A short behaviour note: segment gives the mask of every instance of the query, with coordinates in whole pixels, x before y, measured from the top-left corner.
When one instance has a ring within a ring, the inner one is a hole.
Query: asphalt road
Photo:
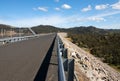
[[[51,34],[51,35],[40,36],[39,38],[32,39],[24,41],[18,42],[11,44],[0,46],[0,81],[41,81],[45,80],[45,78],[49,75],[45,73],[44,73],[44,69],[43,69],[46,64],[45,64],[48,60],[49,62],[50,61],[49,57],[51,58],[51,56],[48,55],[51,54],[53,50],[54,46],[53,46],[55,41],[54,38],[55,38],[55,34]],[[45,75],[44,77],[40,76],[40,74],[43,74],[39,72],[41,71],[39,70],[43,70],[43,72]],[[46,72],[49,68],[49,66],[47,66],[47,69]],[[43,80],[41,79],[39,78],[43,78]],[[57,72],[56,70],[55,74]],[[47,58],[47,61],[46,60],[46,58]],[[46,63],[48,64],[50,63]],[[42,66],[44,67],[41,67]]]

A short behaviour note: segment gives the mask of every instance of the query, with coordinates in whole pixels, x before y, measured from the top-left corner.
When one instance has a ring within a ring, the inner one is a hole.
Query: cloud
[[[48,10],[48,8],[46,7],[38,7],[37,9],[41,11],[47,12]]]
[[[60,8],[56,7],[55,9],[56,11],[60,11]]]
[[[44,25],[48,25],[59,26],[59,25],[67,22],[66,20],[67,19],[60,16],[54,16],[56,15],[52,16],[43,16],[45,17],[42,16],[36,17],[25,19],[20,19],[16,20],[18,19],[14,20],[0,20],[0,23],[5,24],[7,24],[21,27],[27,27],[34,26],[42,24]]]
[[[79,18],[79,17],[73,20],[72,18],[72,22],[83,22],[81,23],[86,22],[90,22],[88,21],[95,22],[107,21],[102,17],[91,16],[89,17]]]
[[[88,5],[88,7],[84,8],[80,11],[85,12],[92,10],[92,9],[91,5]]]
[[[33,8],[34,11],[40,10],[41,11],[47,12],[48,11],[48,7],[36,7],[38,8]]]
[[[72,7],[71,6],[67,4],[63,4],[61,7],[64,9],[71,9]]]
[[[120,11],[113,11],[115,12],[111,12],[100,14],[88,17],[83,20],[88,21],[95,21],[99,22],[102,21],[106,21],[105,17],[112,16],[110,15],[115,15],[120,13]]]
[[[120,0],[116,3],[111,5],[112,9],[116,9],[120,10]]]
[[[112,15],[120,14],[120,11],[113,11],[115,12],[110,12],[96,15],[85,17],[81,17],[77,15],[72,17],[68,19],[70,22],[74,22],[74,23],[78,22],[82,22],[85,23],[83,22],[95,21],[95,22],[108,21],[104,18]]]
[[[108,8],[109,4],[103,4],[99,5],[96,5],[95,8],[97,10],[103,10],[107,8]]]
[[[47,16],[40,16],[28,18],[16,19],[12,20],[14,19],[9,20],[11,19],[6,20],[8,19],[2,19],[1,17],[0,22],[0,23],[5,24],[16,26],[21,27],[29,27],[39,25],[41,24],[46,25],[51,25],[59,27],[68,27],[72,26],[79,25],[82,23],[85,24],[83,23],[92,22],[102,22],[106,21],[106,18],[104,17],[108,17],[112,15],[120,14],[120,11],[113,11],[115,12],[110,12],[96,15],[90,16],[84,16],[86,17],[78,15],[74,14],[76,15],[67,16],[55,15],[55,14]]]
[[[114,12],[110,12],[102,14],[97,15],[94,17],[104,17],[113,15],[120,14],[120,11],[112,11]]]
[[[93,21],[99,22],[102,21],[106,21],[104,18],[100,17],[89,17],[88,20]]]

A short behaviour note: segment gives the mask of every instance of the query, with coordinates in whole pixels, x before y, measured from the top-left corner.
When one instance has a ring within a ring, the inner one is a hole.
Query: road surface
[[[14,43],[1,46],[0,47],[0,81],[46,81],[44,80],[48,81],[49,80],[54,81],[52,80],[56,81],[58,80],[57,69],[57,62],[56,45],[55,34],[51,34],[49,35],[41,36],[38,38],[36,38],[19,42]],[[53,76],[52,74],[53,72]],[[56,58],[53,58],[54,57]]]

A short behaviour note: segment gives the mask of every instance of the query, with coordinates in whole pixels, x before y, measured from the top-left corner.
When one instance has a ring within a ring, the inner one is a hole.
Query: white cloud
[[[55,9],[56,11],[60,11],[60,8],[56,7]]]
[[[47,12],[48,11],[48,7],[36,7],[38,8],[33,8],[34,11],[40,10],[41,11]]]
[[[70,22],[75,22],[75,23],[78,22],[86,22],[93,21],[97,22],[104,21],[108,21],[104,18],[112,15],[120,14],[120,11],[113,11],[115,12],[110,12],[96,15],[85,17],[81,17],[77,15],[72,17],[68,19]],[[70,20],[71,20],[72,21],[70,21]]]
[[[106,21],[104,18],[100,17],[88,17],[89,22],[90,21],[94,21],[98,22],[102,21]]]
[[[80,11],[85,12],[92,10],[92,9],[91,5],[88,5],[88,7],[84,8]]]
[[[41,16],[43,17],[36,17],[25,19],[12,20],[8,21],[10,20],[0,20],[0,23],[5,24],[16,26],[23,27],[27,27],[39,25],[44,24],[42,25],[47,25],[60,26],[58,25],[68,22],[65,20],[67,19],[60,16],[43,16],[45,17]]]
[[[90,22],[88,21],[93,22],[93,21],[96,22],[107,21],[102,17],[91,16],[89,17],[84,17],[82,18],[76,17],[76,20],[75,18],[71,20],[73,21],[71,22],[76,22],[74,23],[79,22],[85,23],[83,22]]]
[[[113,11],[115,12],[110,12],[102,14],[100,14],[88,17],[83,20],[88,21],[95,21],[100,22],[101,21],[105,21],[107,20],[103,17],[107,17],[113,15],[120,14],[120,11]]]
[[[0,22],[0,23],[5,24],[16,26],[23,27],[29,27],[39,25],[41,24],[46,25],[51,25],[61,27],[68,27],[72,26],[79,25],[82,23],[91,22],[99,22],[106,21],[105,17],[107,17],[113,15],[120,14],[120,11],[115,11],[117,12],[111,12],[95,15],[91,16],[87,16],[83,17],[85,16],[75,15],[67,16],[53,15],[55,14],[48,16],[41,16],[35,17],[24,19],[16,19],[14,20],[10,19],[12,20],[8,19],[10,20],[2,19],[1,17]]]
[[[119,9],[120,11],[120,0],[116,3],[111,5],[112,7],[112,9]]]
[[[109,4],[102,4],[100,5],[96,5],[95,8],[97,10],[102,10],[108,8]]]
[[[64,9],[71,9],[72,7],[71,6],[67,4],[63,4],[61,7]]]
[[[97,15],[94,17],[104,17],[113,15],[120,14],[120,11],[112,11],[114,12],[110,12],[102,14]]]
[[[41,11],[47,12],[48,10],[48,8],[46,7],[38,7],[37,9]]]

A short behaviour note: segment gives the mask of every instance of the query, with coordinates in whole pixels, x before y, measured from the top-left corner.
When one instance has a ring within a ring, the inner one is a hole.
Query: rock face
[[[70,42],[70,41],[65,38],[65,36],[68,34],[64,33],[60,33],[57,35],[59,35],[65,45],[65,46],[68,50],[68,58],[74,58],[75,60],[75,72],[76,76],[79,81],[120,81],[120,73],[115,70],[106,64],[102,62],[96,58],[92,55],[87,52],[86,52],[74,44]]]

